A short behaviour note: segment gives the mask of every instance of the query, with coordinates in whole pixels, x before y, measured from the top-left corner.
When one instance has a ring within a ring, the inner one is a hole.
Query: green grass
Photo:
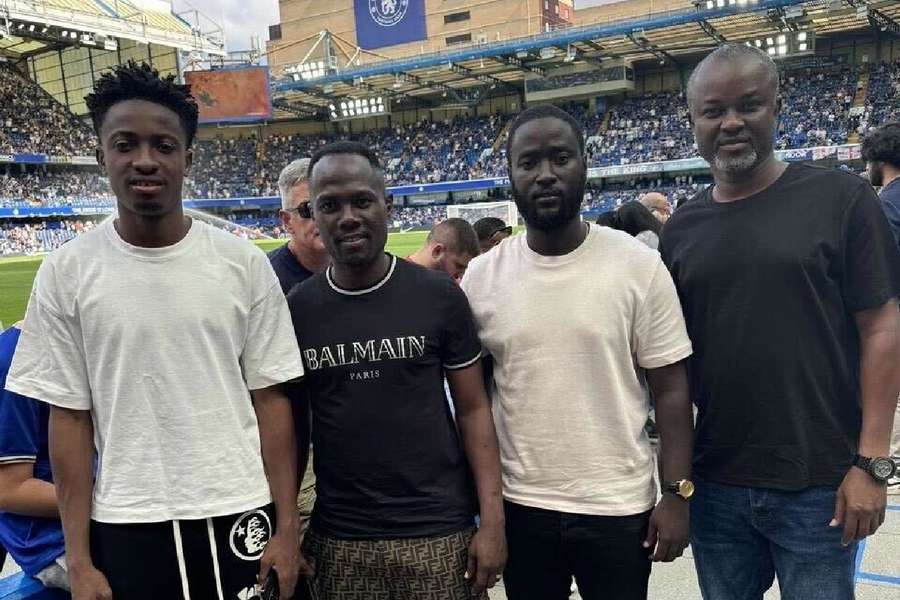
[[[0,326],[6,327],[23,318],[33,280],[43,257],[16,257],[0,259]],[[400,257],[408,256],[423,245],[427,232],[390,233],[387,246],[388,251]],[[262,240],[254,243],[267,252],[282,245],[285,240]]]

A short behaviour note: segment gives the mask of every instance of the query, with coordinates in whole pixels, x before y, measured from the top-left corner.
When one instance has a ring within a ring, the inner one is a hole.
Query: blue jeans
[[[816,487],[797,492],[785,492],[771,489],[741,487],[697,480],[695,495],[691,502],[692,548],[704,600],[760,600],[777,575],[783,600],[853,600],[856,542],[844,548],[841,543],[843,527],[830,528],[828,524],[834,516],[836,489]]]

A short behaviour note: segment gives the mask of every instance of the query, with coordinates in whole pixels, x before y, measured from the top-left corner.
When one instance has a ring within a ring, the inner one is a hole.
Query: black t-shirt
[[[900,255],[872,187],[854,175],[820,167],[792,164],[771,187],[752,197],[734,203],[715,203],[710,186],[676,212],[662,231],[661,252],[679,291],[694,352],[689,364],[692,396],[698,407],[695,471],[698,477],[726,484],[792,490],[840,484],[856,451],[861,423],[858,334],[853,314],[882,305],[900,292]]]
[[[303,266],[289,249],[287,244],[284,245],[272,251],[268,255],[270,261],[283,290],[284,294],[287,295],[293,287],[311,277],[314,273]]]
[[[317,498],[311,525],[322,534],[340,538],[373,539],[428,537],[451,533],[473,525],[476,504],[472,479],[444,393],[443,370],[468,367],[480,358],[480,345],[471,311],[464,293],[446,274],[430,271],[392,256],[385,279],[365,291],[342,291],[330,278],[330,269],[307,280],[289,294],[288,301],[302,353],[313,416],[314,467],[317,479]]]

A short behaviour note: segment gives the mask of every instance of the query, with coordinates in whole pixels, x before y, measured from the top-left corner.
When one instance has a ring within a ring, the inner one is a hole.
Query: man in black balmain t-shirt
[[[489,404],[482,384],[478,335],[466,297],[449,276],[406,262],[384,252],[389,207],[377,158],[366,146],[346,141],[324,147],[311,159],[310,180],[314,216],[333,265],[292,290],[288,300],[307,370],[305,385],[312,411],[318,496],[304,550],[316,570],[311,582],[318,599],[341,600],[364,590],[373,598],[453,600],[480,596],[495,582],[505,560],[499,455]],[[455,402],[459,434],[451,418],[442,383],[445,373]],[[480,530],[474,528],[475,512],[481,512]]]
[[[777,574],[783,598],[852,599],[856,542],[875,532],[884,519],[888,442],[898,389],[900,259],[892,235],[871,186],[854,175],[819,167],[782,163],[773,156],[773,137],[777,121],[778,71],[766,54],[744,45],[726,45],[713,52],[696,68],[688,87],[688,101],[698,148],[711,167],[715,183],[677,211],[662,232],[661,251],[679,291],[695,353],[690,364],[692,395],[698,409],[694,465],[696,492],[692,505],[692,544],[703,597],[707,600],[761,599]]]

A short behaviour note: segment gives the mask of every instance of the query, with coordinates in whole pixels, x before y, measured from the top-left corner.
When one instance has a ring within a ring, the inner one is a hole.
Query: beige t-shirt
[[[500,444],[505,498],[517,504],[570,513],[619,516],[641,513],[652,507],[656,497],[651,446],[643,428],[650,408],[635,367],[658,368],[683,360],[692,352],[675,286],[658,253],[624,233],[592,225],[587,239],[575,251],[561,257],[540,256],[528,247],[525,234],[513,237],[471,262],[462,284],[470,300],[485,353],[493,356],[495,385],[493,409]]]

